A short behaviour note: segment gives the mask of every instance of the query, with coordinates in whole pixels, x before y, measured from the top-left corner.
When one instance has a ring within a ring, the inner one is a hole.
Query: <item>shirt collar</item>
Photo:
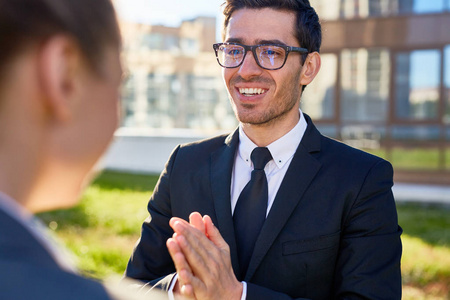
[[[30,213],[24,208],[9,196],[6,194],[0,191],[0,209],[2,210],[22,224],[28,223],[33,217],[34,216]]]
[[[274,161],[278,168],[282,168],[290,159],[294,155],[299,144],[306,130],[307,124],[305,119],[301,110],[300,111],[300,117],[299,121],[296,126],[283,136],[269,145],[267,146],[272,156]],[[239,126],[239,143],[238,154],[245,163],[246,163],[250,168],[252,164],[250,158],[251,152],[258,146],[252,142],[245,133],[242,127],[242,123]]]

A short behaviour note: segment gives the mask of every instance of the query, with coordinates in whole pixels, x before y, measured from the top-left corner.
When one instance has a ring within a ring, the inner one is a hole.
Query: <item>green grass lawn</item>
[[[440,159],[440,155],[439,148],[394,148],[391,153],[389,158],[385,149],[366,149],[363,150],[389,160],[393,164],[394,168],[406,170],[438,170],[440,167],[439,163]],[[448,170],[450,169],[450,151],[448,148],[445,152],[445,163],[446,161],[445,169]]]
[[[78,258],[78,264],[84,275],[100,279],[122,274],[135,243],[139,237],[141,224],[148,214],[146,207],[149,198],[157,181],[158,176],[126,174],[110,172],[104,172],[85,192],[79,205],[71,209],[40,214],[39,216]],[[404,230],[402,237],[404,252],[402,262],[402,270],[404,286],[404,299],[450,299],[450,209],[441,207],[406,204],[398,205],[399,221]]]

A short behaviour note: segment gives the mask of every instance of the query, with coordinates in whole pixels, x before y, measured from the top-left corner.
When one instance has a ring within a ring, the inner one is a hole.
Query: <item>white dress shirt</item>
[[[273,158],[273,159],[266,164],[265,171],[268,183],[268,198],[267,215],[272,207],[275,197],[300,142],[306,130],[307,124],[302,112],[300,110],[300,120],[294,128],[282,137],[267,146]],[[239,144],[237,153],[235,159],[231,182],[231,207],[233,212],[240,194],[246,185],[250,180],[253,167],[250,157],[253,149],[257,147],[246,135],[240,125],[239,130]]]
[[[295,153],[302,139],[307,127],[307,123],[300,109],[300,119],[296,126],[282,137],[267,146],[271,154],[273,159],[267,163],[264,169],[265,171],[268,183],[268,202],[266,216],[267,216],[272,206],[280,186]],[[241,124],[239,127],[239,143],[233,167],[230,191],[231,195],[231,208],[233,213],[240,194],[246,185],[250,180],[253,167],[250,157],[252,150],[258,146],[251,141],[244,132]],[[177,279],[176,275],[169,289],[169,299],[173,300],[173,288]],[[247,293],[247,283],[243,282],[243,292],[240,300],[245,300]]]

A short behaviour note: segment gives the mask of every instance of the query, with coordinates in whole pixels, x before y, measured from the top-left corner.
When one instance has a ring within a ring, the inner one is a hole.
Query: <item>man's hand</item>
[[[173,238],[167,240],[167,246],[174,262],[178,275],[179,283],[181,287],[179,291],[183,296],[198,299],[240,299],[242,294],[242,283],[237,280],[232,269],[231,263],[229,246],[223,239],[209,216],[201,217],[200,213],[193,213],[190,217],[190,223],[178,218],[171,218],[170,225],[175,231]]]
[[[172,239],[168,239],[167,244],[168,250],[172,249],[171,255],[177,269],[178,278],[173,289],[174,294],[180,294],[187,298],[195,298],[192,287],[189,282],[183,280],[183,278],[189,278],[189,276],[184,273],[192,274],[191,268],[187,263],[181,250],[176,242],[176,238],[177,234],[175,232]],[[189,216],[190,224],[201,232],[206,235],[206,231],[204,223],[202,217],[199,213],[195,212]],[[180,273],[184,275],[182,279]]]

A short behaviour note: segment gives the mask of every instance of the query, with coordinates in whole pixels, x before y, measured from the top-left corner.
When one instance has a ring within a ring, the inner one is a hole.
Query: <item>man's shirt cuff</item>
[[[173,290],[177,281],[177,273],[173,278],[173,279],[168,290],[168,296],[169,300],[175,300],[174,297]],[[242,281],[243,287],[243,291],[241,296],[241,300],[245,300],[246,299],[247,291],[247,283],[244,281]]]
[[[242,281],[243,286],[243,290],[241,298],[241,300],[245,300],[246,299],[247,291],[247,283],[244,281]]]
[[[175,276],[173,278],[168,290],[168,296],[169,300],[175,300],[174,297],[173,290],[177,281],[177,274],[175,274]]]

